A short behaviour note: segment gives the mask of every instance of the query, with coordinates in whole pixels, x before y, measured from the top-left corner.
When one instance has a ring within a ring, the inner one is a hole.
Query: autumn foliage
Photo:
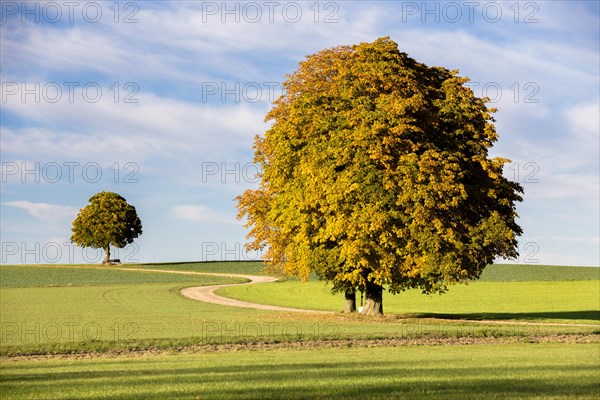
[[[426,293],[443,292],[449,285],[477,278],[485,267],[498,256],[509,258],[518,256],[516,237],[521,234],[514,203],[521,201],[522,186],[503,177],[501,168],[509,160],[489,157],[488,150],[498,138],[493,124],[492,109],[487,108],[485,98],[477,98],[465,84],[469,80],[446,68],[425,66],[399,51],[397,44],[387,37],[374,42],[328,49],[307,57],[284,84],[285,94],[276,100],[265,120],[274,122],[268,132],[255,138],[255,161],[262,169],[260,188],[246,191],[237,198],[241,218],[246,217],[251,249],[262,250],[271,268],[306,279],[312,271],[351,300],[356,291],[365,291],[366,299],[364,314],[383,313],[381,295],[383,288],[394,294],[409,288],[420,288]]]

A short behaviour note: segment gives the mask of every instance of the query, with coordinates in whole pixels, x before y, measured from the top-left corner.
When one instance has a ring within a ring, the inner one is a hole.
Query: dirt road
[[[244,285],[262,283],[273,282],[277,280],[276,278],[267,276],[243,275],[235,274],[210,274],[212,275],[228,277],[244,278],[249,280],[249,282],[240,284],[226,284],[207,286],[202,286],[186,288],[181,291],[182,295],[193,299],[210,303],[228,306],[276,311],[327,314],[331,314],[332,312],[325,311],[309,310],[285,307],[252,303],[219,296],[214,293],[215,290],[223,287]]]

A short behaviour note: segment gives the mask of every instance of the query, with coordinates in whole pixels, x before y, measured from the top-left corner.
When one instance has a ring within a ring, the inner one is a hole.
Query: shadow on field
[[[568,311],[546,312],[509,313],[474,313],[452,314],[428,313],[414,314],[410,316],[425,318],[462,319],[479,320],[529,320],[533,321],[548,320],[579,320],[600,321],[600,310],[588,310],[584,311]]]
[[[250,365],[177,367],[171,363],[157,364],[151,370],[147,367],[137,368],[133,365],[128,368],[113,367],[107,371],[60,372],[50,368],[34,374],[12,374],[2,379],[4,388],[9,391],[21,388],[20,394],[25,394],[32,389],[45,390],[52,388],[68,398],[79,393],[92,400],[106,399],[109,391],[116,397],[126,399],[202,399],[206,398],[231,399],[298,399],[335,398],[347,399],[364,398],[385,399],[416,398],[486,398],[495,397],[526,398],[542,394],[568,398],[576,394],[592,398],[598,393],[593,378],[596,366],[576,363],[568,367],[580,376],[575,382],[568,377],[556,378],[564,372],[562,364],[535,366],[535,376],[528,379],[521,378],[532,373],[531,366],[512,365],[509,374],[493,365],[466,366],[467,362],[460,365],[447,365],[440,360],[431,359],[427,361],[379,362],[311,362],[255,364]]]

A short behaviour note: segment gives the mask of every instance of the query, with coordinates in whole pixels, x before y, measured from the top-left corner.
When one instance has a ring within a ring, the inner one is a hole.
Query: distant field
[[[129,284],[176,283],[190,283],[199,285],[212,284],[242,282],[247,280],[233,278],[197,275],[167,274],[155,272],[125,271],[107,267],[86,267],[82,266],[78,267],[12,266],[1,266],[0,271],[0,287],[4,288],[15,287],[44,287],[104,285]]]
[[[494,264],[485,268],[479,280],[488,282],[501,281],[568,281],[591,280],[600,280],[600,267],[555,266],[530,264],[521,265],[505,264]]]
[[[11,400],[30,399],[80,399],[84,398],[147,399],[356,399],[598,399],[600,395],[598,368],[600,349],[597,343],[585,344],[551,343],[547,344],[472,345],[468,346],[425,346],[321,349],[317,350],[285,350],[218,352],[203,354],[84,360],[68,360],[5,362],[0,367],[0,393]]]
[[[494,264],[485,268],[482,275],[478,281],[487,281],[491,282],[500,281],[557,281],[580,280],[600,280],[600,268],[596,267],[558,266],[527,264]],[[245,274],[261,274],[265,264],[259,261],[233,261],[229,262],[198,262],[163,264],[159,263],[151,264],[133,264],[128,266],[138,268],[161,269],[171,269],[202,272],[225,272]],[[316,276],[312,276],[311,279],[316,280]]]
[[[596,267],[556,266],[528,264],[494,264],[486,267],[478,281],[554,281],[581,280],[600,280],[600,268]],[[156,269],[201,272],[246,274],[260,275],[266,265],[260,261],[216,261],[214,262],[191,262],[169,263],[125,264],[119,268]],[[91,267],[111,269],[97,264],[87,264],[83,265],[70,265],[67,267]],[[14,268],[29,268],[33,266],[23,266],[9,265],[0,267],[0,275],[5,269]],[[61,267],[61,265],[40,265],[33,268],[46,267]],[[315,275],[311,278],[316,280]]]
[[[264,267],[264,263],[260,261],[216,261],[212,262],[193,262],[171,263],[130,264],[122,267],[144,268],[153,269],[168,269],[184,271],[206,272],[219,273],[228,273],[243,274],[260,275]]]

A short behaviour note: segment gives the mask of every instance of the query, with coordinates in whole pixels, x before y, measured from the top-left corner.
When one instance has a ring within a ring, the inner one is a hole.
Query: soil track
[[[330,314],[334,312],[301,309],[278,306],[253,303],[238,300],[219,296],[214,293],[215,290],[224,287],[273,282],[277,280],[275,277],[262,276],[229,274],[213,274],[218,276],[237,277],[247,278],[250,282],[239,284],[225,284],[206,286],[192,287],[181,290],[181,294],[189,298],[214,304],[237,307],[276,311],[291,312],[326,314]]]
[[[214,304],[235,307],[275,311],[321,314],[331,314],[334,312],[328,311],[310,310],[262,304],[247,302],[219,296],[213,292],[217,289],[230,286],[237,286],[251,284],[274,282],[278,278],[267,276],[248,275],[242,274],[215,273],[188,271],[181,271],[154,269],[130,268],[115,268],[120,270],[183,274],[191,275],[214,276],[237,278],[243,278],[249,281],[245,283],[235,284],[225,284],[191,287],[182,289],[181,294],[186,297],[196,300]]]

